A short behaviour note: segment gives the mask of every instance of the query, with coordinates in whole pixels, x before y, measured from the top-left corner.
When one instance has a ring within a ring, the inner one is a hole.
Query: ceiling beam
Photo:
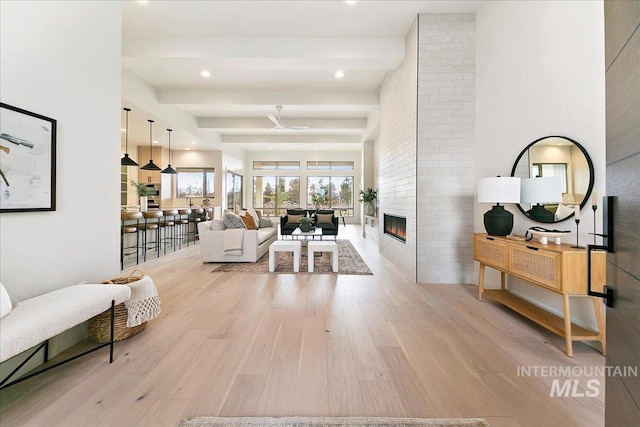
[[[221,135],[222,143],[298,143],[307,144],[332,143],[362,143],[362,135],[302,135],[298,134],[292,135],[233,135],[228,134],[224,135]]]
[[[307,105],[316,107],[324,105],[329,106],[341,105],[356,106],[361,106],[365,108],[374,108],[379,106],[379,94],[378,90],[362,91],[226,91],[176,90],[163,90],[158,93],[158,101],[162,104],[202,104],[227,106],[237,104],[258,108],[262,106],[287,105],[287,110],[291,110],[298,106],[303,106]]]

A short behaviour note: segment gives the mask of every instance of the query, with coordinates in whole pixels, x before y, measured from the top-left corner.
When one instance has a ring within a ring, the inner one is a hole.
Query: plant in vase
[[[360,197],[359,202],[364,203],[365,205],[365,214],[368,216],[373,216],[375,213],[375,209],[373,203],[377,197],[377,193],[373,188],[368,188],[366,191],[360,190]]]
[[[313,230],[313,218],[311,217],[305,216],[300,219],[300,230],[304,232],[309,232]]]
[[[136,187],[137,193],[140,198],[140,203],[141,211],[144,212],[147,210],[147,201],[148,201],[147,197],[153,193],[153,188],[148,187],[142,183],[138,183],[133,180],[130,181],[131,186]]]

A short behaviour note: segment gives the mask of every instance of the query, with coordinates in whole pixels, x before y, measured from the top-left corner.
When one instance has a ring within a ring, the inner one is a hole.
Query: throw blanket
[[[124,302],[128,312],[128,316],[126,326],[131,327],[137,326],[145,322],[154,318],[160,314],[160,302],[158,293],[154,283],[150,277],[145,275],[138,281],[128,284],[131,289],[131,296],[129,300]]]
[[[243,254],[243,250],[244,228],[239,228],[237,229],[226,229],[224,232],[224,240],[223,247],[225,255],[235,255],[239,256]]]

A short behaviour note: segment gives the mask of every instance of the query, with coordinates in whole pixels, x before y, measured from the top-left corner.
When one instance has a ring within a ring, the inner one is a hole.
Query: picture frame
[[[56,142],[57,120],[0,102],[0,213],[13,212],[56,211]]]

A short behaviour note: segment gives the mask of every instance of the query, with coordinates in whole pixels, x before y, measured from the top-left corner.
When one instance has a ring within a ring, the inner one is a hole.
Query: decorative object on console
[[[554,212],[546,209],[545,204],[550,203],[557,203],[562,202],[562,184],[560,176],[554,176],[550,177],[544,177],[526,178],[521,180],[521,194],[520,203],[530,203],[532,208],[525,212],[530,217],[541,222],[554,222],[555,218]]]
[[[365,204],[365,214],[369,216],[375,216],[375,208],[373,203],[377,198],[377,192],[371,188],[367,188],[367,191],[360,190],[360,197],[359,201]]]
[[[172,129],[167,129],[168,133],[168,139],[169,159],[168,167],[161,171],[161,173],[166,174],[177,174],[177,171],[171,167],[171,135]],[[208,203],[208,198],[207,201]]]
[[[504,236],[510,234],[513,228],[513,214],[505,209],[499,203],[518,203],[520,200],[520,195],[521,181],[519,177],[502,177],[498,176],[494,177],[483,178],[478,181],[478,203],[496,203],[491,210],[484,214],[484,223],[487,233],[491,235]]]
[[[576,245],[571,247],[574,248],[585,248],[580,246],[579,245],[579,233],[580,213],[580,205],[575,205],[574,222],[575,220],[576,228]]]
[[[553,238],[556,245],[561,245],[561,237],[565,234],[570,233],[570,231],[553,230],[549,230],[541,227],[530,227],[525,234],[525,240],[529,241],[534,237],[538,237],[540,244],[548,244],[548,239]]]
[[[154,122],[155,121],[150,119],[148,120],[150,127],[149,152],[150,158],[149,163],[148,163],[140,168],[144,170],[159,171],[162,169],[156,165],[153,161],[152,156],[152,126]]]
[[[596,222],[596,212],[598,208],[598,198],[597,200],[598,195],[597,190],[594,189],[592,195],[592,199],[593,221],[593,228],[594,226],[593,235],[593,239],[594,239],[593,243],[595,246],[596,242],[597,231]]]
[[[129,108],[122,108],[125,112],[125,151],[124,156],[121,160],[121,166],[139,166],[134,160],[129,157],[128,150],[128,116],[131,109]]]

